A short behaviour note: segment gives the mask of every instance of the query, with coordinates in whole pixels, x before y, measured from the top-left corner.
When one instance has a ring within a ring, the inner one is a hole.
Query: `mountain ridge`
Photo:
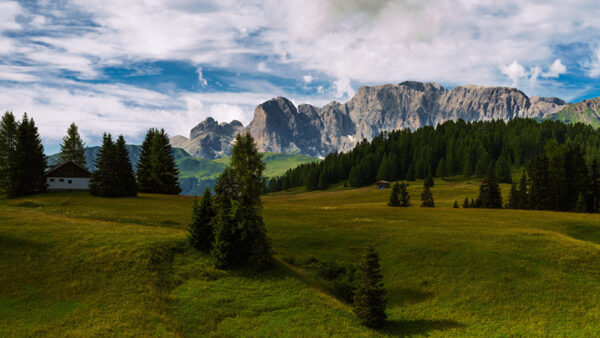
[[[478,121],[495,119],[530,118],[544,119],[560,112],[568,104],[560,98],[529,96],[517,88],[505,87],[489,87],[473,85],[459,86],[449,90],[434,82],[407,81],[397,84],[387,84],[360,87],[352,98],[344,103],[333,101],[321,107],[303,103],[297,106],[287,98],[279,96],[261,103],[255,108],[253,120],[245,127],[238,121],[218,124],[211,116],[191,129],[190,138],[179,135],[172,138],[173,146],[181,147],[194,156],[215,158],[229,155],[235,134],[246,130],[254,136],[260,152],[271,152],[300,154],[317,157],[322,157],[332,152],[350,150],[363,139],[370,140],[382,132],[406,128],[415,129],[428,125],[434,125],[450,120]]]

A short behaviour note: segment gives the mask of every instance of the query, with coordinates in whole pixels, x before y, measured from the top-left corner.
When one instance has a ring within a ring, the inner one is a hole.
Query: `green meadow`
[[[391,208],[386,206],[390,190],[371,187],[352,189],[336,185],[326,191],[308,192],[298,189],[263,196],[264,217],[276,257],[273,269],[255,274],[242,268],[229,271],[212,269],[208,256],[190,249],[185,241],[193,197],[142,194],[137,198],[112,199],[92,197],[85,193],[54,193],[0,201],[0,336],[440,336],[597,336],[600,324],[600,215],[516,210],[453,209],[452,203],[477,196],[479,181],[437,179],[433,191],[436,208],[419,208],[422,182],[410,182],[411,208]],[[318,278],[313,264],[332,260],[351,265],[368,242],[374,245],[380,254],[388,302],[389,325],[382,331],[373,331],[359,326],[349,305],[333,297],[331,283]],[[506,197],[508,185],[501,186]]]

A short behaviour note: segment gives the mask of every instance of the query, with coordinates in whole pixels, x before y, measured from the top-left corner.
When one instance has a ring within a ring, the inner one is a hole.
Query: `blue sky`
[[[219,121],[241,120],[245,125],[250,122],[256,105],[279,94],[296,102],[322,105],[333,100],[345,102],[360,86],[402,82],[406,80],[435,81],[449,88],[460,85],[516,86],[529,95],[556,96],[572,102],[600,95],[600,3],[592,1],[395,0],[279,0],[127,1],[107,0],[100,2],[76,0],[14,1],[0,0],[0,109],[20,114],[27,112],[36,120],[49,154],[55,150],[69,124],[76,121],[86,142],[94,146],[104,131],[125,135],[128,142],[137,144],[148,127],[163,127],[172,135],[187,135],[193,126],[210,115]]]

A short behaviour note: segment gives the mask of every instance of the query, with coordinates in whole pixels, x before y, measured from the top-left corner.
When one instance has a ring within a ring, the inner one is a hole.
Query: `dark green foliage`
[[[70,160],[75,162],[84,167],[86,167],[85,147],[81,138],[79,134],[77,125],[73,122],[69,127],[67,131],[67,135],[63,138],[63,142],[61,145],[60,157],[61,161],[65,161]]]
[[[508,160],[506,156],[502,156],[496,161],[495,168],[495,174],[497,179],[499,183],[508,183],[508,184],[512,183],[512,178],[510,166]]]
[[[215,267],[220,268],[229,268],[237,265],[244,264],[258,270],[268,267],[271,263],[271,248],[262,217],[262,206],[260,200],[260,195],[263,187],[262,174],[265,166],[250,134],[236,135],[236,142],[232,151],[231,167],[226,168],[215,186],[217,212],[212,222],[214,231],[214,238],[211,253]]]
[[[124,138],[120,135],[116,143],[114,143],[110,134],[104,133],[102,147],[96,159],[95,165],[97,169],[92,174],[90,181],[90,194],[97,196],[110,197],[136,196],[137,189],[132,167],[125,144]]]
[[[580,192],[576,201],[575,207],[574,207],[573,211],[578,212],[586,212],[586,201],[584,197],[583,193]]]
[[[15,161],[18,124],[12,112],[6,112],[2,117],[0,124],[0,189],[8,190],[10,181],[9,178],[11,171],[16,169],[16,162]]]
[[[509,193],[509,201],[507,207],[507,208],[514,209],[519,209],[521,204],[519,200],[519,192],[517,188],[517,185],[518,184],[514,183],[511,185],[511,189]]]
[[[420,205],[423,207],[434,207],[434,201],[433,196],[431,190],[429,186],[425,184],[424,189],[421,195],[422,204]]]
[[[433,175],[429,175],[425,178],[424,183],[424,185],[431,188],[432,187],[434,186],[434,180],[432,176]]]
[[[389,199],[388,206],[393,207],[398,207],[401,205],[400,196],[400,183],[395,183],[391,191]]]
[[[33,119],[29,119],[26,113],[24,114],[22,120],[16,124],[16,133],[14,133],[15,129],[14,118],[11,113],[6,113],[3,118],[2,123],[2,130],[0,135],[4,138],[2,148],[2,156],[7,157],[7,162],[2,165],[3,177],[3,184],[9,197],[14,197],[33,194],[46,191],[47,186],[44,174],[47,165],[43,147],[37,128]]]
[[[209,188],[206,188],[203,194],[200,204],[195,199],[192,214],[192,221],[188,228],[189,232],[189,239],[191,246],[199,250],[207,252],[211,249],[212,244],[214,240],[214,234],[211,221],[214,216],[214,211],[212,205],[212,196]]]
[[[354,293],[353,309],[361,324],[371,328],[381,328],[385,323],[387,318],[385,292],[382,282],[383,278],[380,271],[379,256],[372,246],[368,246],[366,253],[362,258],[357,268],[358,276],[358,282],[357,287]]]
[[[502,200],[500,188],[498,183],[495,177],[494,170],[490,168],[483,182],[481,183],[480,188],[479,196],[476,203],[476,206],[482,208],[502,208]]]
[[[142,144],[140,156],[137,167],[137,181],[140,192],[170,194],[179,194],[181,190],[180,184],[178,178],[179,172],[175,160],[168,136],[163,129],[150,129],[147,133],[145,138]]]
[[[456,201],[455,200],[453,207],[454,208],[459,208],[458,202]]]
[[[470,199],[466,198],[465,199],[463,203],[463,208],[468,208],[470,207],[469,200]]]
[[[442,158],[439,162],[436,171],[436,176],[439,177],[445,177],[448,175],[447,170],[445,159]]]
[[[379,166],[376,178],[378,180],[382,180],[393,181],[397,179],[397,174],[398,170],[397,163],[397,157],[393,154],[385,155]]]
[[[414,181],[416,180],[415,169],[414,165],[411,163],[407,171],[406,180],[409,181]]]
[[[328,187],[327,175],[326,171],[321,171],[321,175],[320,173],[319,178],[318,186],[320,190],[326,190]]]
[[[526,173],[524,171],[520,180],[519,187],[516,198],[515,199],[517,203],[515,208],[522,209],[528,209],[528,181]]]
[[[400,185],[400,190],[399,194],[400,198],[400,206],[403,207],[409,207],[410,205],[410,196],[407,189],[408,185],[407,183],[402,182]]]
[[[550,188],[549,169],[549,162],[547,156],[541,155],[529,162],[527,169],[527,174],[528,180],[527,184],[528,188],[528,207],[537,210],[547,210],[553,208],[552,197]]]

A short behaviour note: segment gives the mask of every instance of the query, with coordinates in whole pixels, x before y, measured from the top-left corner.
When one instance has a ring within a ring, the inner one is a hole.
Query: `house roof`
[[[86,168],[71,160],[67,160],[63,162],[57,165],[56,165],[46,172],[45,173],[44,175],[47,176],[66,165],[70,163],[76,166],[80,169],[84,171],[86,174],[91,175],[90,171]]]
[[[391,183],[391,182],[383,180],[380,180],[375,183],[389,183],[387,184]]]

